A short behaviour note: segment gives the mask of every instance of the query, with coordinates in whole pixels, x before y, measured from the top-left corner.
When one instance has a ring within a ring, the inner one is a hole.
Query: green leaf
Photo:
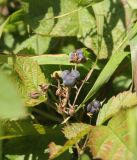
[[[15,23],[15,22],[23,20],[24,12],[21,8],[21,10],[19,10],[10,15],[0,27],[0,38],[5,28],[8,23]]]
[[[135,90],[137,91],[137,75],[136,77],[137,73],[137,62],[136,64],[137,58],[137,44],[136,46],[137,40],[137,35],[133,37],[130,41],[130,45],[131,55],[132,69],[132,79],[134,83]]]
[[[137,9],[137,0],[127,0],[128,3],[132,9]]]
[[[28,58],[32,59],[32,60],[37,62],[40,65],[67,65],[72,66],[76,65],[74,63],[70,63],[69,61],[70,59],[68,55],[66,54],[46,54],[44,55],[32,56],[28,56]],[[14,57],[11,55],[2,55],[1,53],[0,58],[0,64],[6,63],[13,64],[14,64]],[[82,67],[88,70],[93,66],[94,62],[94,60],[92,59],[88,59],[86,63],[82,64],[79,64],[78,67]],[[18,55],[16,56],[22,58],[26,57],[25,55],[23,56],[24,55],[20,56],[22,55]],[[97,66],[96,64],[95,69],[100,69],[98,65]]]
[[[82,104],[86,103],[103,85],[108,82],[108,81],[114,72],[120,64],[125,57],[130,53],[126,52],[120,52],[115,54],[110,58],[110,59],[106,65],[101,72],[93,86],[83,101]]]
[[[6,160],[24,160],[25,156],[26,155],[8,155],[5,157],[9,159]]]
[[[55,37],[59,37],[74,36],[78,38],[85,46],[93,50],[97,56],[99,53],[99,58],[106,58],[110,56],[113,52],[121,43],[126,33],[126,25],[127,23],[125,19],[125,7],[120,1],[116,1],[104,0],[103,2],[97,1],[81,1],[73,0],[67,1],[61,0],[59,4],[58,1],[53,2],[53,0],[49,1],[41,1],[43,2],[38,1],[24,0],[28,7],[27,6],[26,22],[30,25],[34,32],[44,36]],[[37,8],[41,8],[38,13]],[[96,2],[100,2],[96,6]],[[128,15],[128,9],[126,14]],[[100,9],[99,5],[101,7],[101,11]],[[105,16],[105,21],[103,20]],[[98,10],[100,11],[98,14]],[[111,12],[113,9],[113,13]],[[94,8],[94,13],[93,11]],[[104,23],[104,28],[103,26]]]
[[[49,154],[47,153],[48,145],[51,141],[51,140],[55,142],[56,143],[64,143],[65,141],[66,140],[61,132],[61,127],[54,127],[44,126],[46,133],[45,135],[41,134],[42,135],[35,133],[37,134],[33,134],[33,131],[31,135],[18,137],[9,139],[9,140],[4,141],[3,149],[3,153],[5,156],[10,155],[24,155],[25,160],[26,159],[30,158],[30,160],[32,160],[32,156],[34,159],[34,157],[41,160],[48,160]],[[67,155],[66,158],[66,160],[70,160],[70,156]],[[26,128],[28,125],[26,127],[24,126],[23,128]],[[33,127],[34,126],[30,127],[33,128]],[[64,159],[64,158],[65,157],[61,158]],[[25,125],[25,123],[23,124]],[[43,126],[42,127],[43,129]],[[19,127],[18,128],[19,130]],[[31,132],[31,129],[30,130]]]
[[[130,138],[131,144],[130,144],[135,154],[135,156],[133,160],[136,160],[137,154],[137,136],[136,138],[137,132],[137,107],[133,107],[135,108],[130,109],[127,114],[128,127],[130,134]]]
[[[33,135],[41,135],[39,134],[43,135],[46,134],[46,127],[42,126],[43,125],[32,123],[34,122],[30,119],[25,119],[23,120],[16,120],[12,121],[0,122],[2,123],[2,127],[4,131],[4,134],[0,136],[0,140],[6,139],[10,139],[18,137],[28,136]]]
[[[71,147],[80,140],[87,134],[88,134],[91,129],[92,129],[92,126],[90,125],[80,123],[80,125],[78,123],[74,124],[76,123],[72,124],[72,126],[69,126],[65,129],[64,130],[65,135],[69,140],[63,145],[65,146],[60,146],[60,148],[58,148],[58,151],[54,153],[52,152],[50,156],[50,159],[53,159],[57,157],[63,153]],[[81,126],[81,129],[80,129],[77,127]],[[76,131],[77,134],[73,133]],[[68,127],[70,127],[70,131],[69,129]],[[72,127],[72,131],[71,129]]]
[[[87,154],[82,154],[78,160],[91,160],[91,156],[90,158]]]
[[[101,2],[93,5],[93,9],[95,14],[96,20],[97,29],[98,43],[98,48],[97,46],[98,50],[98,58],[100,54],[103,54],[101,53],[100,52],[100,51],[102,47],[103,32],[104,28],[104,11],[102,6],[103,4],[103,2]]]
[[[69,139],[76,137],[77,135],[78,134],[83,131],[88,129],[88,128],[92,126],[87,124],[81,123],[72,123],[72,124],[67,126],[63,129],[63,133],[64,133],[66,138]]]
[[[97,121],[97,125],[103,124],[105,121],[109,119],[121,110],[124,109],[135,106],[137,105],[137,97],[136,93],[133,93],[129,91],[125,92],[124,92],[117,95],[116,97],[114,96],[105,104],[103,106],[98,115]]]
[[[107,126],[97,126],[93,128],[90,134],[90,137],[87,145],[92,153],[94,158],[100,158],[106,160],[120,159],[121,160],[132,160],[134,155],[133,151],[130,145],[130,139],[129,141],[130,133],[128,127],[128,123],[126,117],[127,112],[126,111],[122,111],[124,112],[121,112],[115,117],[110,120]]]
[[[35,35],[27,39],[18,46],[14,52],[17,53],[23,53],[27,54],[28,53],[29,55],[31,49],[32,51],[32,53],[37,55],[42,54],[47,51],[50,43],[51,38],[49,37],[44,37],[39,35]]]
[[[21,99],[21,97],[19,93],[13,84],[8,78],[8,77],[5,76],[4,73],[0,72],[0,82],[1,86],[0,93],[0,119],[5,118],[3,119],[8,118],[20,118],[24,116],[25,116],[26,112],[25,113],[25,108],[23,107],[23,103]]]
[[[47,82],[44,75],[41,70],[40,67],[37,62],[30,59],[30,58],[23,57],[19,57],[15,59],[14,70],[16,71],[15,76],[15,80],[17,84],[17,86],[22,95],[23,98],[25,102],[26,107],[27,106],[34,106],[40,104],[42,102],[46,101],[47,97],[47,94],[42,92],[39,85],[43,85],[41,84],[47,85]],[[31,97],[31,93],[32,94],[36,92],[39,93],[39,96],[36,98]]]
[[[0,139],[0,159],[2,159],[3,151],[3,143]],[[3,134],[3,129],[1,123],[0,125],[0,136],[4,135]]]

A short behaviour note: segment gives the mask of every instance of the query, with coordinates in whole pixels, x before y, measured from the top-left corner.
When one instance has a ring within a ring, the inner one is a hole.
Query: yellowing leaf
[[[132,93],[129,91],[125,92],[119,94],[115,97],[116,96],[112,97],[106,104],[105,103],[99,113],[97,120],[97,125],[99,125],[103,123],[117,113],[121,110],[124,109],[135,106],[137,105],[137,97],[136,93]]]
[[[131,146],[130,145],[129,136],[130,138],[130,133],[128,127],[128,123],[126,117],[126,111],[124,111],[120,113],[115,117],[110,120],[107,126],[97,126],[93,128],[90,134],[90,137],[88,142],[88,146],[93,155],[94,158],[100,158],[103,160],[133,160],[133,158],[134,154]]]

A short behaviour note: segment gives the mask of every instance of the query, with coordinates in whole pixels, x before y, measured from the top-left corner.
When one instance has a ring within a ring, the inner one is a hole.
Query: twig
[[[79,89],[78,90],[76,95],[72,106],[75,107],[75,104],[81,90],[85,83],[86,82],[88,81],[90,77],[94,70],[95,66],[97,62],[97,58],[93,66],[90,71],[89,71],[87,75],[83,81]]]
[[[75,107],[75,104],[79,94],[82,88],[85,83],[90,77],[93,72],[94,69],[97,63],[98,57],[97,57],[95,62],[93,66],[83,81],[79,89],[78,90],[77,94],[76,95],[72,106]],[[61,124],[63,124],[67,122],[71,117],[71,116],[67,117]],[[78,105],[80,106],[75,110],[75,113],[80,109],[83,104]]]

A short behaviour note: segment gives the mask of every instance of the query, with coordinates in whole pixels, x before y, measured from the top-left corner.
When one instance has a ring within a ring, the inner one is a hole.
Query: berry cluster
[[[80,75],[79,71],[75,70],[69,71],[70,70],[65,70],[63,71],[62,72],[61,77],[63,81],[63,84],[66,86],[71,87],[75,84],[76,80],[80,77]]]
[[[75,63],[84,63],[86,60],[86,58],[85,58],[83,53],[81,49],[79,49],[71,53],[70,54],[70,62]]]
[[[98,111],[101,106],[101,103],[97,100],[93,100],[92,102],[88,104],[86,108],[87,108],[87,112],[91,113],[92,114]]]

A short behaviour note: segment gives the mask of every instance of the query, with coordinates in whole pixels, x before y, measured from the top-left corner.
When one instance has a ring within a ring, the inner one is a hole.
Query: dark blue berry
[[[81,49],[77,49],[79,50],[76,50],[76,52],[78,56],[79,59],[81,59],[85,58]]]
[[[65,75],[67,76],[63,78],[63,84],[66,86],[70,86],[70,87],[74,85],[76,80],[76,79],[69,74],[67,75]]]
[[[90,113],[90,111],[92,107],[91,103],[89,103],[86,108],[88,113],[89,111]]]
[[[82,63],[86,61],[86,59],[84,55],[82,50],[80,49],[76,50],[76,52],[78,57],[78,61],[81,63]]]
[[[71,76],[77,79],[81,76],[80,75],[79,71],[75,70],[72,70],[70,74],[73,75]]]
[[[93,100],[91,103],[94,108],[99,109],[101,107],[101,103],[97,100]]]
[[[75,52],[71,52],[70,55],[70,62],[72,60],[73,61],[75,57]]]
[[[70,53],[70,62],[77,63],[82,63],[86,61],[86,59],[84,55],[82,50],[80,49],[79,49],[75,51]]]
[[[98,111],[101,106],[101,104],[98,100],[94,100],[88,104],[86,108],[87,110],[87,112],[92,113],[92,114]]]
[[[68,70],[64,70],[63,72],[62,70],[61,77],[63,79],[68,75],[70,74],[70,71]]]
[[[73,62],[74,63],[78,61],[78,58],[76,52],[74,51],[75,52],[71,52],[70,55],[70,62]]]
[[[91,112],[92,114],[96,112],[97,111],[93,106],[90,110],[90,114]]]

